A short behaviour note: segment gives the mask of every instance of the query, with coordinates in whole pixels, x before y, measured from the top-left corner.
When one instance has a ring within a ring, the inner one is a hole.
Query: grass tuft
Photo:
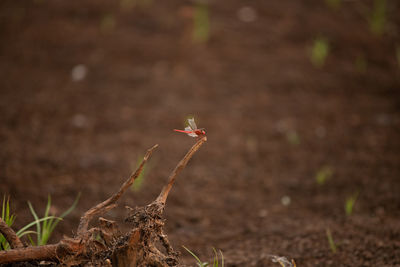
[[[327,228],[326,231],[326,233],[329,245],[332,252],[332,253],[336,253],[337,251],[337,247],[333,239],[331,232],[329,228]]]
[[[335,10],[340,8],[342,0],[325,0],[325,3],[329,8],[334,9],[335,9]]]
[[[39,219],[39,218],[33,207],[29,201],[28,204],[29,208],[35,220],[35,221],[30,224],[36,225],[36,231],[37,239],[35,243],[30,236],[28,237],[32,245],[46,245],[54,230],[58,223],[66,216],[74,210],[78,202],[80,197],[80,193],[79,193],[70,208],[65,211],[65,212],[58,217],[53,216],[49,216],[50,209],[51,205],[51,198],[49,194],[48,201],[45,210],[43,219]]]
[[[219,250],[219,252],[221,259],[221,266],[220,263],[217,250],[214,248],[212,248],[214,253],[213,260],[213,264],[210,266],[214,267],[220,267],[218,266],[224,267],[224,258],[223,254],[221,250]],[[184,249],[196,259],[197,263],[196,263],[198,267],[206,267],[211,265],[209,264],[211,263],[201,261],[197,255],[193,252],[184,246],[182,246]]]
[[[326,59],[329,54],[330,47],[328,39],[327,39],[323,37],[318,37],[314,40],[311,52],[311,58],[310,58],[312,63],[315,67],[320,68],[324,66]]]
[[[9,227],[11,227],[15,220],[16,216],[13,214],[11,214],[10,207],[10,197],[8,197],[6,202],[6,196],[3,196],[2,210],[1,214],[3,219]],[[25,235],[28,235],[28,237],[31,241],[29,234],[36,234],[37,232],[29,230],[28,229],[38,223],[47,221],[53,219],[57,218],[53,216],[46,216],[40,219],[38,218],[34,221],[21,228],[21,229],[16,232],[16,235],[20,238]],[[5,250],[10,248],[10,246],[3,235],[1,233],[0,236],[0,250]]]
[[[208,41],[209,37],[210,30],[209,9],[207,4],[202,2],[197,2],[197,3],[194,8],[193,23],[193,30],[192,39],[194,43],[204,43]]]
[[[317,184],[321,186],[322,185],[324,185],[327,181],[328,180],[332,177],[333,173],[333,169],[329,166],[323,166],[323,167],[319,169],[315,175],[315,179]]]
[[[354,206],[357,200],[359,193],[357,192],[355,193],[346,199],[345,206],[345,211],[347,216],[351,216],[353,213]]]
[[[386,0],[375,0],[374,3],[371,16],[369,19],[369,26],[372,33],[376,35],[382,35],[384,32],[387,20],[386,15]]]

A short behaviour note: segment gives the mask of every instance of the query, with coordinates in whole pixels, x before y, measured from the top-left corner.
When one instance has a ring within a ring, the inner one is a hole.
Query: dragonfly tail
[[[187,131],[175,129],[173,130],[177,132],[188,133],[192,133],[192,131]]]

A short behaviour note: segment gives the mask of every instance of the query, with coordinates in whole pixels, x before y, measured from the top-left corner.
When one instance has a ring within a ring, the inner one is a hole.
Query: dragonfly
[[[188,120],[188,124],[189,124],[186,128],[185,126],[185,130],[182,130],[174,129],[174,131],[179,132],[185,133],[190,136],[193,137],[200,137],[205,135],[206,134],[204,128],[197,128],[197,126],[194,120],[194,118],[189,118]]]

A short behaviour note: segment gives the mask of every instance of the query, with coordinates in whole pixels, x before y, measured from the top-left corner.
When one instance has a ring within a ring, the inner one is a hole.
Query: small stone
[[[245,7],[240,8],[237,13],[238,19],[244,22],[250,23],[248,22],[254,22],[258,17],[256,11],[253,7],[247,6],[243,6]]]
[[[88,71],[86,66],[82,64],[80,64],[75,66],[74,66],[71,72],[71,77],[72,81],[77,82],[83,80],[86,76]]]
[[[291,198],[290,197],[285,195],[285,196],[282,197],[281,200],[282,205],[286,206],[290,205],[291,201]]]
[[[73,116],[71,124],[77,128],[84,128],[87,124],[88,120],[86,116],[82,114],[77,114]]]

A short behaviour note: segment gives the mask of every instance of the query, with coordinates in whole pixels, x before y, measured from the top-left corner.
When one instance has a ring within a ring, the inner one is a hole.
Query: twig
[[[154,145],[153,147],[148,150],[143,159],[140,165],[135,172],[131,174],[131,175],[114,195],[113,194],[110,198],[86,211],[84,215],[81,217],[77,232],[77,236],[83,236],[87,231],[90,220],[96,215],[107,211],[115,207],[116,205],[115,203],[122,195],[133,183],[135,179],[139,176],[142,171],[144,166],[148,159],[151,155],[154,149],[158,147],[158,145]]]
[[[11,248],[22,248],[23,246],[22,242],[20,240],[12,228],[7,225],[5,221],[1,218],[0,219],[0,233],[2,233],[10,245]]]
[[[197,150],[207,141],[207,137],[205,136],[204,136],[195,143],[190,149],[184,157],[177,165],[170,175],[168,179],[168,185],[164,186],[160,194],[157,198],[155,202],[162,203],[160,204],[165,205],[166,200],[171,189],[176,179],[176,177],[182,169],[184,169],[188,162]]]

